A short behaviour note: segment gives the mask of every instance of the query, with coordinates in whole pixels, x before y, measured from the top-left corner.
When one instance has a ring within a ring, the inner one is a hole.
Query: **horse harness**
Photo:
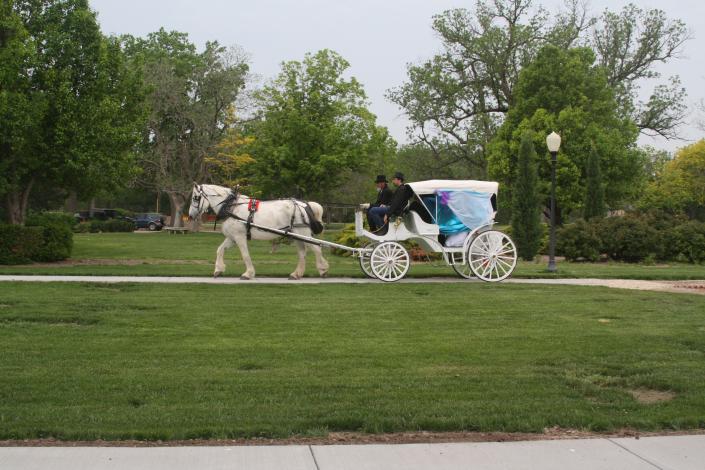
[[[227,218],[231,218],[245,222],[246,228],[247,240],[251,240],[251,229],[254,218],[259,209],[261,201],[254,198],[249,198],[247,202],[239,202],[240,194],[239,187],[236,187],[227,198],[220,203],[220,208],[217,212],[216,221]],[[293,204],[293,209],[289,226],[277,230],[284,231],[286,235],[296,227],[308,227],[315,234],[320,234],[323,229],[321,222],[317,221],[314,216],[313,211],[308,203],[291,198],[290,200]],[[248,213],[248,217],[245,219],[234,214],[231,209],[240,205],[244,205],[247,204]],[[302,223],[296,224],[295,222],[297,211],[301,216]],[[260,230],[267,231],[266,228],[259,228]]]

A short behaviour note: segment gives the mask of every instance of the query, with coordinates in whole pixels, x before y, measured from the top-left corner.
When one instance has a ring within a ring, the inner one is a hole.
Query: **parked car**
[[[143,214],[138,214],[133,218],[128,220],[132,220],[135,225],[135,229],[147,229],[150,231],[154,231],[161,230],[165,225],[165,219],[163,215],[156,213],[145,213]]]

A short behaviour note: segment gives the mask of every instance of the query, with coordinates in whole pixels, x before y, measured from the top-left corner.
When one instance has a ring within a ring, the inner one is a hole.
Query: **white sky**
[[[200,47],[208,40],[218,40],[222,45],[240,45],[251,57],[251,71],[266,80],[277,75],[282,61],[302,59],[305,53],[327,48],[337,51],[351,64],[350,71],[364,86],[379,124],[387,127],[398,142],[406,142],[405,129],[407,122],[401,111],[383,97],[387,89],[400,85],[406,78],[406,63],[417,63],[430,57],[442,47],[431,29],[432,16],[447,9],[462,7],[473,9],[474,0],[250,0],[90,0],[91,6],[96,11],[104,33],[143,36],[160,28],[185,32]],[[688,101],[691,105],[705,98],[705,0],[633,0],[639,7],[664,9],[669,17],[683,19],[693,33],[694,39],[688,42],[683,51],[683,58],[659,69],[664,75],[679,74],[689,94]],[[590,0],[591,11],[598,13],[608,6],[613,12],[629,2],[621,0]],[[671,150],[689,142],[642,138],[639,142]],[[683,137],[690,141],[705,137],[705,132],[697,130],[692,122],[681,130]],[[538,0],[545,8],[556,8],[562,4],[561,0]],[[691,121],[697,117],[694,108]]]

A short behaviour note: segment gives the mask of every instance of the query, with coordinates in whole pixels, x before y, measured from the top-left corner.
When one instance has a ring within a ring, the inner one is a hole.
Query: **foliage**
[[[24,264],[29,262],[37,256],[38,250],[42,243],[42,229],[39,227],[27,227],[15,225],[4,224],[0,224],[0,265],[17,264]]]
[[[675,211],[686,211],[692,218],[705,208],[705,138],[678,151],[672,160],[668,160],[661,165],[661,169],[647,187],[644,195],[640,202],[641,207],[654,208]]]
[[[358,248],[363,247],[369,243],[368,239],[361,238],[356,236],[354,224],[347,224],[333,240],[335,243],[351,247]],[[334,248],[333,247],[332,253],[339,256],[352,256],[350,251]]]
[[[642,261],[649,256],[654,256],[658,253],[659,245],[658,232],[643,220],[635,216],[627,216],[623,217],[609,217],[599,223],[600,236],[602,241],[602,252],[606,253],[611,259],[630,262]]]
[[[606,85],[616,96],[615,110],[620,117],[633,121],[638,129],[646,133],[674,136],[685,115],[685,93],[677,77],[656,85],[647,103],[637,103],[638,85],[645,78],[659,78],[654,66],[677,57],[689,35],[683,21],[668,19],[662,10],[644,10],[630,4],[617,13],[606,10],[598,17],[591,16],[584,1],[568,0],[564,10],[549,12],[532,0],[476,0],[474,9],[453,9],[433,17],[433,30],[441,38],[443,50],[428,61],[408,66],[406,83],[388,92],[389,99],[401,107],[411,122],[408,133],[431,149],[435,159],[442,153],[452,154],[455,160],[464,161],[477,178],[487,175],[488,145],[511,108],[522,101],[515,95],[520,71],[535,59],[541,49],[549,45],[565,50],[581,45],[591,48],[597,52],[597,63],[605,72]],[[555,88],[560,93],[570,89]]]
[[[354,78],[346,80],[343,76],[350,64],[338,54],[329,50],[321,50],[314,54],[307,54],[302,62],[292,61],[284,63],[278,76],[254,96],[260,110],[259,118],[250,125],[248,135],[254,135],[255,140],[250,147],[255,175],[253,183],[266,197],[279,196],[319,197],[340,184],[339,177],[346,170],[356,170],[374,165],[373,161],[393,153],[396,145],[389,135],[387,129],[376,125],[376,118],[368,109],[367,99],[361,84]]]
[[[132,221],[115,219],[110,219],[105,221],[97,220],[93,220],[85,224],[87,227],[87,231],[92,233],[113,232],[132,232],[135,230],[135,226]],[[81,232],[86,231],[86,228],[82,227],[80,229]]]
[[[540,217],[540,203],[537,185],[538,181],[535,150],[533,146],[532,135],[529,131],[522,135],[518,158],[518,166],[512,189],[513,198],[512,219],[512,236],[517,245],[518,255],[523,259],[529,261],[533,259],[540,247],[541,237],[543,233]]]
[[[564,225],[556,234],[556,253],[571,261],[598,261],[601,251],[601,240],[598,229],[594,223],[589,223],[579,219],[576,223]]]
[[[229,113],[230,117],[226,123],[227,129],[222,139],[204,159],[209,173],[210,180],[215,184],[230,187],[248,184],[249,168],[255,160],[245,149],[254,142],[254,137],[243,135],[241,129],[235,126],[236,121],[234,108]]]
[[[147,89],[148,123],[143,129],[139,155],[139,162],[142,172],[138,182],[144,187],[169,194],[172,220],[180,224],[182,212],[194,181],[202,182],[208,176],[204,159],[227,134],[231,125],[232,107],[245,85],[249,67],[243,54],[234,49],[228,49],[215,42],[207,42],[204,51],[199,53],[184,33],[161,29],[142,39],[124,35],[121,39],[133,67],[142,70]]]
[[[591,146],[590,152],[587,163],[586,174],[586,199],[584,203],[583,216],[586,220],[595,217],[602,217],[605,215],[604,196],[604,190],[601,178],[599,156],[594,146]]]
[[[705,263],[705,223],[696,221],[689,221],[672,228],[668,246],[670,253],[669,259],[681,259],[693,263]]]
[[[600,158],[600,166],[605,188],[605,200],[608,205],[616,205],[633,194],[635,181],[640,181],[642,165],[635,150],[637,130],[631,121],[619,116],[612,89],[608,87],[604,70],[594,65],[594,54],[587,48],[564,50],[549,45],[540,51],[534,61],[523,69],[515,89],[516,101],[492,143],[489,152],[490,175],[507,185],[511,185],[521,135],[527,130],[534,131],[534,143],[539,155],[548,155],[544,137],[554,130],[562,136],[563,142],[558,156],[556,201],[561,214],[565,216],[581,208],[585,200],[585,176],[586,160],[593,146]],[[550,158],[540,158],[539,163],[539,191],[548,201],[551,173]]]
[[[77,222],[73,215],[65,212],[58,212],[46,211],[48,212],[34,213],[30,213],[26,220],[25,225],[30,226],[44,226],[56,223],[65,225],[70,228],[74,227],[77,223]]]
[[[139,74],[126,65],[119,43],[115,39],[102,37],[95,17],[86,0],[51,0],[44,3],[30,0],[2,1],[0,25],[0,132],[3,141],[0,147],[0,191],[8,208],[7,218],[10,223],[23,223],[30,195],[35,186],[77,191],[83,197],[93,196],[99,189],[112,190],[126,179],[133,167],[132,154],[142,116],[141,109],[142,96],[139,84]]]

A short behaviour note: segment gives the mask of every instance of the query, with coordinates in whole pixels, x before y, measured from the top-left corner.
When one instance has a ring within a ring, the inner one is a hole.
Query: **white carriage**
[[[498,183],[472,180],[431,180],[408,183],[414,194],[402,216],[390,221],[386,233],[378,234],[365,230],[363,223],[364,212],[360,208],[355,215],[356,235],[370,240],[370,244],[354,252],[365,275],[387,282],[398,281],[406,275],[411,265],[411,254],[401,242],[409,240],[417,242],[428,252],[441,253],[444,260],[461,277],[469,279],[473,277],[490,282],[502,281],[511,275],[517,264],[517,253],[515,245],[508,235],[493,229],[497,206]]]

